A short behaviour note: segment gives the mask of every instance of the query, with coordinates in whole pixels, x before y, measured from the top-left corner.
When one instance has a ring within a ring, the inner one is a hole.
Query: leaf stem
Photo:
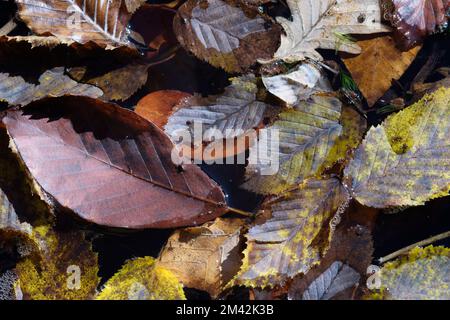
[[[234,213],[244,216],[249,217],[254,217],[255,215],[254,213],[248,212],[238,209],[230,207],[227,207],[228,211]]]
[[[384,257],[378,259],[378,263],[382,264],[408,252],[416,247],[422,247],[433,243],[440,240],[450,237],[450,231],[447,231],[447,232],[439,234],[421,241],[396,251]]]

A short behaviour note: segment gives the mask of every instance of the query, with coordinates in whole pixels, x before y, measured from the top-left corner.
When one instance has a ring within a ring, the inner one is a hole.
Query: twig
[[[440,240],[450,237],[450,231],[447,231],[447,232],[440,234],[434,236],[416,243],[396,251],[386,256],[379,259],[378,260],[379,263],[382,264],[399,256],[408,253],[408,252],[416,247],[422,247],[433,243]]]
[[[244,216],[249,217],[254,217],[255,215],[254,213],[248,212],[238,209],[230,207],[227,207],[228,211],[234,213]]]

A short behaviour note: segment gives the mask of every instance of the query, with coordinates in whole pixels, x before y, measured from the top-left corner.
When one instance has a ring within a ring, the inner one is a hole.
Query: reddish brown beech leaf
[[[45,200],[72,210],[81,217],[91,222],[106,226],[130,228],[167,228],[201,224],[223,214],[226,210],[224,196],[219,186],[197,167],[193,165],[178,167],[172,162],[171,155],[173,145],[168,137],[158,128],[135,113],[121,108],[116,105],[85,97],[64,97],[38,101],[21,110],[9,110],[3,120],[11,139],[11,146],[23,161],[37,184],[42,189],[41,193]]]
[[[450,0],[417,0],[413,1],[409,0],[392,0],[394,7],[394,11],[392,15],[392,22],[396,28],[396,32],[399,39],[403,42],[403,46],[407,49],[421,42],[426,36],[438,31],[439,27],[443,26],[448,19],[447,12],[450,8]]]
[[[127,38],[126,26],[133,12],[145,1],[143,0],[110,0],[106,1],[96,0],[17,0],[19,17],[28,25],[32,31],[38,34],[44,34],[49,33],[54,35],[60,40],[64,42],[71,41],[82,43],[93,41],[97,43],[114,47],[122,45],[131,45]]]
[[[162,129],[167,123],[169,117],[172,113],[173,108],[184,98],[192,97],[191,95],[180,91],[172,90],[160,90],[149,94],[143,98],[139,101],[136,107],[135,112],[156,125]]]
[[[224,1],[218,0],[189,0],[179,9],[174,21],[174,27],[177,38],[184,48],[194,53],[197,57],[206,61],[214,66],[223,68],[226,72],[243,72],[256,63],[258,59],[271,59],[279,45],[281,31],[279,27],[268,19],[259,14],[257,10],[243,10]]]

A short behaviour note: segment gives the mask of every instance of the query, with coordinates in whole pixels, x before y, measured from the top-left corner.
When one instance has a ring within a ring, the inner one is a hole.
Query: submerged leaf
[[[20,77],[12,77],[8,74],[0,73],[0,101],[5,101],[12,105],[19,105],[24,106],[32,102],[48,96],[53,97],[58,97],[66,95],[73,95],[86,96],[94,98],[102,97],[103,93],[101,89],[91,85],[78,83],[74,81],[69,77],[64,74],[64,67],[58,67],[44,72],[39,79],[40,84],[36,85],[26,82]]]
[[[364,141],[355,154],[354,158],[345,170],[346,180],[352,191],[353,197],[364,205],[377,208],[422,205],[428,200],[448,195],[450,187],[450,146],[447,141],[450,133],[450,89],[441,88],[434,93],[426,96],[419,102],[390,117],[381,125],[370,129]]]
[[[368,299],[407,300],[450,300],[450,252],[449,248],[429,246],[425,248],[415,248],[409,254],[394,261],[386,263],[376,275],[379,277],[381,288],[367,297]]]
[[[157,266],[154,259],[150,257],[132,259],[125,263],[123,267],[110,279],[106,283],[102,291],[96,298],[98,300],[186,300],[183,290],[183,287],[173,273],[162,267]]]
[[[36,184],[43,190],[42,197],[49,203],[71,209],[82,218],[101,225],[129,228],[162,228],[195,225],[211,220],[226,212],[224,196],[219,186],[195,165],[184,165],[181,169],[174,162],[177,158],[172,159],[172,144],[160,129],[136,114],[115,105],[84,97],[64,97],[44,100],[33,103],[23,110],[9,110],[3,121],[11,138],[10,145],[24,162]]]
[[[124,2],[121,0],[97,1],[99,0],[17,0],[19,17],[37,34],[42,34],[51,33],[63,42],[75,41],[81,43],[86,43],[90,41],[109,46],[131,45],[127,38],[126,25],[132,14],[145,0],[128,0]]]
[[[389,31],[389,29],[381,24],[381,9],[378,0],[286,0],[292,14],[292,20],[280,17],[276,19],[282,26],[286,34],[281,36],[281,44],[274,57],[278,59],[282,59],[288,62],[294,62],[307,59],[322,60],[322,56],[315,50],[320,49],[329,49],[356,54],[360,53],[360,49],[358,45],[349,41],[342,41],[339,35],[352,34],[369,34]]]
[[[241,260],[240,251],[240,233],[244,223],[243,219],[224,219],[220,218],[213,223],[209,223],[203,226],[184,229],[175,232],[169,239],[166,245],[161,253],[156,265],[166,268],[174,273],[179,280],[187,287],[207,291],[213,298],[217,297],[223,288],[239,270]]]
[[[232,283],[234,285],[244,285],[250,287],[271,287],[282,284],[288,279],[310,270],[314,265],[318,263],[329,247],[335,224],[339,219],[340,215],[347,205],[349,200],[349,195],[345,189],[335,177],[324,180],[308,180],[297,188],[282,195],[268,200],[263,206],[264,210],[271,214],[270,218],[265,222],[251,228],[247,235],[247,246],[241,271]]]
[[[233,6],[222,0],[189,0],[179,9],[174,21],[174,26],[179,42],[188,50],[192,52],[198,57],[208,62],[214,66],[223,68],[226,72],[243,72],[256,63],[257,59],[270,59],[278,46],[280,30],[277,25],[259,15],[257,11],[252,11],[252,16],[247,16],[242,9]]]

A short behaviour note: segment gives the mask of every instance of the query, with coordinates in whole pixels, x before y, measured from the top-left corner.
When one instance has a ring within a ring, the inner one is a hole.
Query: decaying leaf
[[[182,99],[186,99],[192,96],[190,94],[179,91],[173,90],[162,90],[154,92],[147,95],[138,102],[136,107],[135,112],[144,118],[150,121],[156,125],[163,130],[175,107],[180,104]]]
[[[17,282],[18,278],[14,271],[8,270],[0,274],[0,301],[5,300],[22,300],[23,296],[19,286]]]
[[[98,262],[97,254],[92,251],[91,243],[85,240],[82,232],[78,231],[71,231],[67,232],[59,231],[55,231],[44,225],[34,227],[33,231],[33,235],[41,244],[42,250],[41,255],[41,259],[37,261],[32,256],[18,262],[15,269],[24,300],[77,300],[92,299],[96,293],[96,289],[100,281],[98,274]]]
[[[245,12],[241,9],[221,0],[189,0],[179,9],[174,21],[175,32],[180,43],[188,50],[192,52],[198,57],[208,62],[214,66],[223,68],[226,72],[243,72],[256,63],[257,59],[271,59],[279,43],[280,28],[268,19],[260,15],[256,10],[252,12]]]
[[[443,87],[446,88],[450,88],[450,68],[441,68],[435,71],[445,77],[435,82],[415,83],[413,84],[412,89],[414,96],[414,100],[417,101],[421,99],[424,95],[433,93]]]
[[[102,99],[109,101],[123,101],[128,99],[135,93],[147,82],[149,64],[144,64],[136,63],[134,64],[130,64],[97,77],[92,78],[82,81],[92,85],[93,85],[102,89],[103,93]]]
[[[352,42],[340,40],[340,35],[353,34],[369,34],[389,31],[389,28],[381,24],[381,11],[379,0],[286,0],[292,14],[292,20],[280,17],[276,19],[282,26],[286,34],[281,36],[281,44],[274,57],[289,62],[294,62],[307,59],[322,60],[322,56],[315,49],[329,49],[356,54],[360,53],[360,49],[358,45]]]
[[[357,151],[354,158],[349,164],[345,171],[346,179],[355,199],[364,205],[379,208],[420,205],[431,199],[447,195],[450,187],[450,164],[449,160],[450,148],[448,141],[450,129],[450,89],[442,88],[431,95],[427,95],[419,102],[390,117],[381,125],[370,129],[364,141]]]
[[[131,260],[125,263],[123,267],[110,279],[106,283],[103,289],[96,299],[101,300],[185,300],[185,296],[183,291],[183,287],[173,273],[166,269],[157,265],[152,257],[144,257]]]
[[[231,85],[226,88],[224,93],[218,96],[205,98],[197,97],[182,100],[182,103],[177,106],[177,110],[170,116],[165,127],[165,132],[175,140],[177,140],[177,134],[181,131],[186,131],[192,135],[192,142],[196,144],[213,141],[215,136],[215,131],[220,132],[225,139],[236,137],[244,133],[248,130],[256,128],[260,125],[267,107],[265,103],[258,101],[256,96],[258,89],[256,82],[256,78],[252,75],[248,75],[238,78],[234,78]],[[195,125],[201,126],[204,134],[200,137],[194,134]]]
[[[320,69],[313,64],[305,63],[301,64],[292,71],[288,73],[269,77],[263,77],[262,80],[268,91],[290,105],[295,105],[301,100],[307,100],[312,94],[320,92],[331,92],[333,91],[330,83],[326,77],[321,71]]]
[[[172,143],[159,128],[132,112],[121,108],[115,105],[84,97],[65,97],[42,100],[34,103],[22,110],[9,110],[3,121],[10,136],[10,146],[24,162],[32,178],[41,190],[41,197],[51,204],[68,208],[86,220],[102,225],[130,228],[161,228],[201,224],[223,214],[226,210],[224,196],[219,186],[196,166],[187,164],[180,169],[172,160]]]
[[[391,87],[393,79],[398,80],[404,73],[418,54],[420,47],[416,47],[405,52],[400,51],[390,35],[383,36],[367,40],[357,41],[358,45],[362,48],[362,53],[355,57],[344,58],[344,62],[351,74],[359,89],[367,100],[369,107],[372,107],[379,98]]]
[[[50,33],[63,42],[75,41],[81,43],[85,43],[92,41],[104,45],[112,47],[124,45],[132,46],[127,37],[126,25],[132,14],[145,0],[112,0],[108,1],[90,0],[17,0],[19,17],[29,26],[32,31],[39,35]]]
[[[371,299],[404,300],[450,300],[450,252],[449,248],[428,246],[424,248],[418,247],[412,250],[409,254],[394,261],[386,263],[377,274],[380,280],[381,288],[366,298]]]
[[[15,210],[5,194],[0,188],[0,234],[3,240],[7,236],[11,234],[15,236],[30,236],[32,232],[32,227],[27,223],[21,223],[17,215]]]
[[[307,290],[303,293],[302,300],[328,300],[340,292],[358,284],[360,276],[353,268],[339,261],[335,261],[329,268],[310,284]]]
[[[446,0],[417,0],[413,1],[405,0],[388,0],[393,2],[394,9],[391,15],[392,24],[396,27],[396,33],[399,39],[401,39],[405,48],[410,48],[422,42],[425,37],[435,32],[448,21],[448,11],[450,8],[450,1]]]
[[[251,228],[246,236],[248,240],[242,267],[240,272],[232,284],[237,285],[244,285],[250,287],[271,287],[282,284],[289,278],[308,271],[316,264],[328,249],[335,226],[339,219],[340,215],[347,205],[349,200],[349,195],[336,177],[322,180],[307,180],[296,189],[274,198],[270,199],[263,205],[264,211],[271,213],[271,217],[265,222]]]
[[[186,287],[207,291],[214,298],[220,294],[223,288],[239,270],[241,260],[240,235],[244,222],[242,219],[224,219],[220,218],[203,226],[184,229],[175,232],[169,239],[156,264],[173,272],[182,283]]]
[[[362,138],[365,126],[365,122],[358,114],[347,107],[343,107],[341,102],[333,96],[313,95],[310,99],[301,102],[292,109],[282,112],[275,123],[267,129],[274,133],[274,137],[259,139],[258,143],[250,151],[250,164],[247,168],[248,179],[243,186],[247,189],[263,194],[278,194],[300,183],[306,178],[320,176],[325,170],[341,160],[346,158],[347,152],[356,147]],[[268,150],[269,164],[266,158],[261,158],[261,150],[275,144],[270,140],[276,138],[277,132],[279,139],[279,149],[275,148]],[[273,166],[272,159],[279,159],[279,171],[272,175],[264,175],[266,168]]]
[[[77,95],[95,98],[101,97],[103,94],[102,90],[91,85],[77,83],[64,74],[64,68],[58,67],[44,72],[39,79],[40,85],[25,82],[23,78],[19,77],[12,77],[8,74],[0,73],[0,101],[5,101],[12,105],[20,105],[24,106],[32,102],[48,96],[54,97],[58,97],[66,95]]]

